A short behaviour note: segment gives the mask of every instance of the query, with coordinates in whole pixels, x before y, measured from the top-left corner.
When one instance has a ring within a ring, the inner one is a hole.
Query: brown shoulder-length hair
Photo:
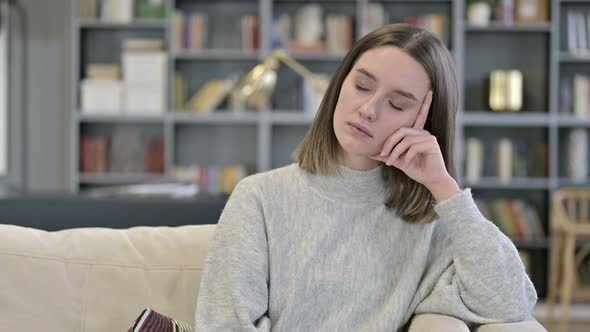
[[[437,138],[447,170],[451,176],[455,179],[454,150],[455,116],[457,110],[458,90],[455,67],[452,56],[444,44],[433,34],[425,30],[406,24],[390,24],[377,29],[357,41],[343,59],[332,77],[314,120],[305,137],[293,155],[302,169],[315,174],[329,175],[338,173],[337,161],[338,143],[333,127],[333,117],[343,82],[360,56],[368,50],[382,46],[391,45],[399,47],[421,64],[429,76],[433,97],[428,117],[424,128]],[[406,221],[427,223],[435,220],[434,199],[426,187],[410,178],[402,171],[394,167],[383,167],[383,177],[386,183],[387,197],[385,203],[388,208],[395,208],[398,215]]]

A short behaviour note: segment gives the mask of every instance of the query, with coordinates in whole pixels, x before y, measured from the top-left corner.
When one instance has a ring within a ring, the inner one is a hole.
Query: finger
[[[413,128],[418,129],[423,129],[427,119],[430,107],[432,100],[432,94],[433,94],[432,90],[429,90],[426,95],[414,125]]]
[[[431,139],[424,141],[417,144],[412,145],[406,154],[405,154],[403,163],[404,167],[407,167],[413,160],[415,158],[420,154],[426,154],[431,152],[435,146],[434,142]]]
[[[387,157],[384,157],[379,154],[375,154],[377,155],[373,155],[369,156],[369,158],[375,160],[379,161],[384,162],[387,160]]]
[[[396,160],[401,157],[403,153],[407,151],[410,147],[416,144],[429,140],[429,135],[421,135],[419,136],[407,136],[396,146],[388,159],[392,161]]]
[[[383,156],[387,156],[391,154],[393,148],[405,137],[409,135],[418,135],[423,134],[423,131],[412,128],[404,127],[400,127],[396,132],[387,139],[384,145],[380,155]]]

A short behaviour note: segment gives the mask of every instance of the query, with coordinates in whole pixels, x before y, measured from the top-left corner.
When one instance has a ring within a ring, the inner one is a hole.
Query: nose
[[[376,97],[374,96],[373,96],[365,102],[359,110],[359,113],[361,117],[366,119],[370,122],[376,121],[377,117],[377,108],[378,102]]]

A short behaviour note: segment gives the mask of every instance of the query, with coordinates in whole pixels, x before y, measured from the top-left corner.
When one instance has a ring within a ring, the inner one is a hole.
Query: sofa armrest
[[[548,332],[538,321],[533,318],[532,319],[522,322],[512,323],[492,324],[484,325],[475,330],[478,332]]]
[[[413,317],[408,328],[407,332],[429,332],[433,331],[442,332],[469,332],[469,329],[465,323],[461,320],[457,318],[451,316],[436,314],[421,314]]]

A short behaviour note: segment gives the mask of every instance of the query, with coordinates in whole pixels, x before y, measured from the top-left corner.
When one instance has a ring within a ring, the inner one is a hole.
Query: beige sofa
[[[9,225],[0,225],[0,331],[67,331],[101,332],[108,331],[126,331],[143,308],[150,307],[161,313],[189,323],[193,322],[199,283],[208,244],[214,232],[214,225],[186,226],[173,228],[163,227],[139,227],[123,230],[100,228],[85,228],[51,232]],[[412,320],[409,331],[470,331],[464,323],[452,317],[437,315],[420,315]],[[522,323],[489,325],[478,328],[478,332],[507,331],[546,331],[541,325],[534,320]]]

